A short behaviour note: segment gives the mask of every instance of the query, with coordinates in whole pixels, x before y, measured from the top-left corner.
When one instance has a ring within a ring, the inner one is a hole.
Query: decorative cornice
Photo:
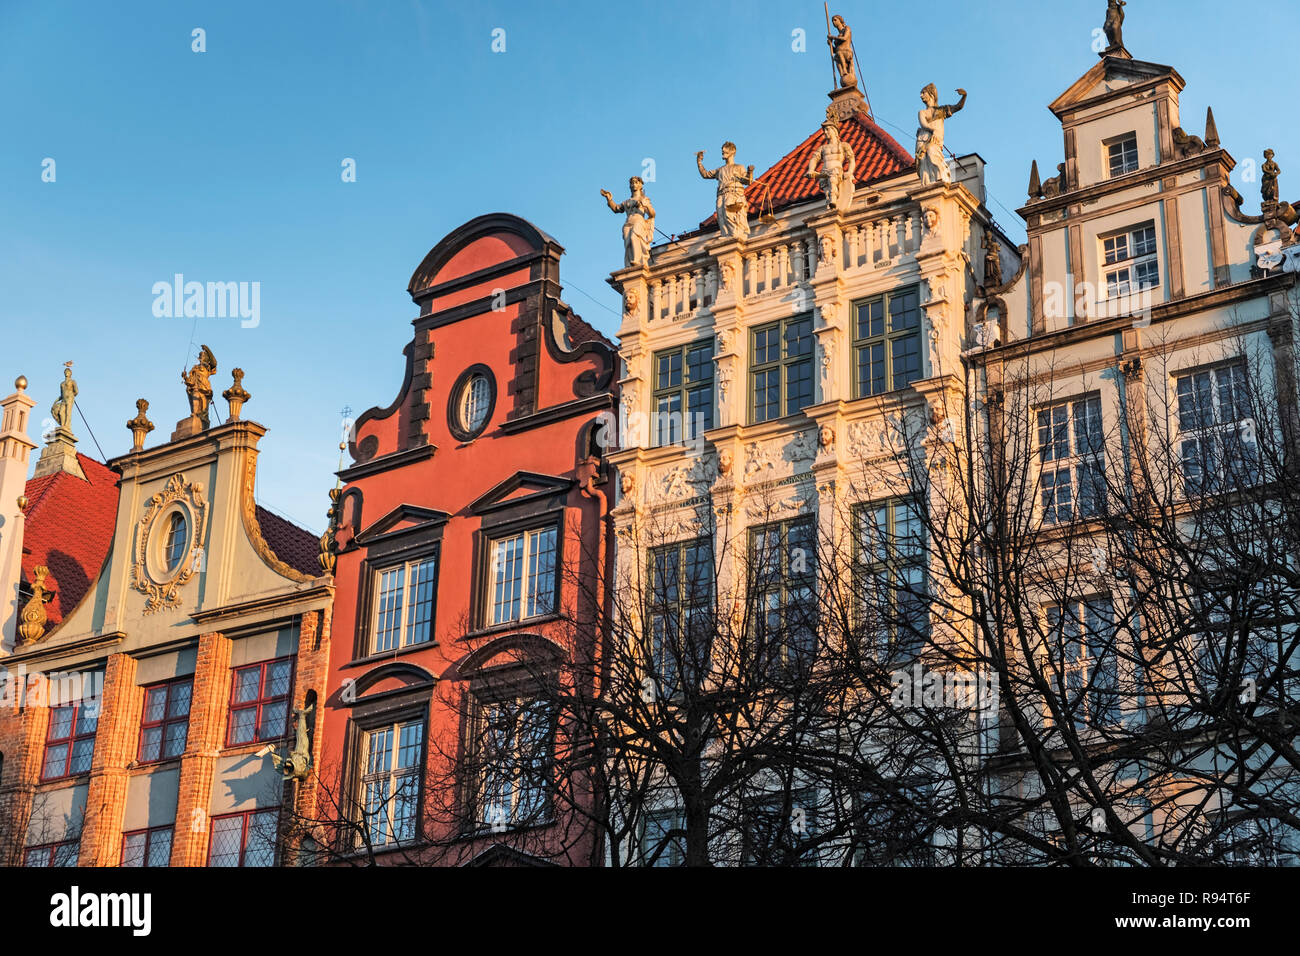
[[[257,450],[249,448],[245,454],[241,492],[241,513],[246,534],[254,549],[266,564],[281,575],[295,581],[304,582],[315,580],[313,576],[305,574],[293,568],[276,556],[263,537],[256,513],[254,494],[256,471]]]

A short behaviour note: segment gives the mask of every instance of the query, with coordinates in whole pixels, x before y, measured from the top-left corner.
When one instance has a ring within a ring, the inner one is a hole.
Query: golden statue
[[[210,426],[209,409],[213,394],[209,379],[217,370],[217,363],[213,354],[207,345],[201,345],[199,359],[188,373],[182,373],[182,380],[186,387],[190,402],[192,417],[197,418],[205,429]]]
[[[46,606],[53,598],[55,593],[44,586],[49,570],[47,566],[41,565],[34,568],[34,579],[31,585],[32,595],[21,611],[21,623],[18,627],[19,645],[25,645],[33,643],[43,635],[47,617]]]

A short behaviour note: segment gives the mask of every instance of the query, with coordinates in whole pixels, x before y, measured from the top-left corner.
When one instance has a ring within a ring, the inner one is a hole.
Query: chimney
[[[25,491],[31,451],[37,446],[27,435],[30,412],[36,403],[26,394],[27,380],[21,375],[15,382],[16,391],[0,402],[2,413],[0,420],[0,617],[4,626],[0,638],[0,656],[8,655],[15,643],[16,628],[21,610],[18,594],[22,571],[23,517],[18,501]]]

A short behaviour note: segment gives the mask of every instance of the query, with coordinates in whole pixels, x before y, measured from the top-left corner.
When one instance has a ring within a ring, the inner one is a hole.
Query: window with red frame
[[[186,678],[144,687],[145,692],[138,757],[139,761],[144,763],[170,759],[182,755],[187,742],[188,722],[192,692],[192,678]]]
[[[77,840],[28,847],[24,852],[23,865],[29,867],[71,867],[77,864],[79,844]]]
[[[269,867],[275,864],[276,833],[279,809],[270,809],[212,817],[208,862],[209,867]]]
[[[166,826],[127,832],[123,834],[121,867],[167,867],[170,863],[173,835],[173,826]]]
[[[96,698],[51,708],[41,778],[44,782],[90,772],[93,755],[100,703]]]
[[[290,698],[292,686],[292,658],[282,658],[234,669],[232,696],[227,742],[228,747],[245,743],[277,740],[285,736],[287,730]]]

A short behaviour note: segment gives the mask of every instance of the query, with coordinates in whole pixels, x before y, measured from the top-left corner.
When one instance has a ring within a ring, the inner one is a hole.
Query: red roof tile
[[[574,348],[588,341],[598,341],[612,348],[615,346],[601,333],[575,313],[570,312],[565,321],[569,342]]]
[[[65,472],[28,480],[24,492],[29,501],[24,517],[22,566],[24,583],[32,582],[35,567],[45,565],[49,570],[45,586],[56,593],[47,608],[48,629],[61,622],[80,602],[101,570],[113,541],[118,495],[118,473],[89,457],[78,453],[78,460],[87,480]]]
[[[825,131],[819,126],[815,132],[755,180],[746,191],[751,219],[768,209],[766,199],[770,198],[772,210],[777,210],[822,196],[818,181],[805,177],[811,156],[825,143]],[[859,187],[897,174],[915,167],[915,158],[862,111],[843,120],[840,127],[841,138],[852,148],[856,159],[855,180]],[[716,227],[716,213],[700,224],[701,231]]]
[[[277,557],[292,568],[307,575],[317,576],[323,573],[318,560],[319,550],[319,539],[310,532],[258,505],[255,510],[259,526],[264,540]]]

